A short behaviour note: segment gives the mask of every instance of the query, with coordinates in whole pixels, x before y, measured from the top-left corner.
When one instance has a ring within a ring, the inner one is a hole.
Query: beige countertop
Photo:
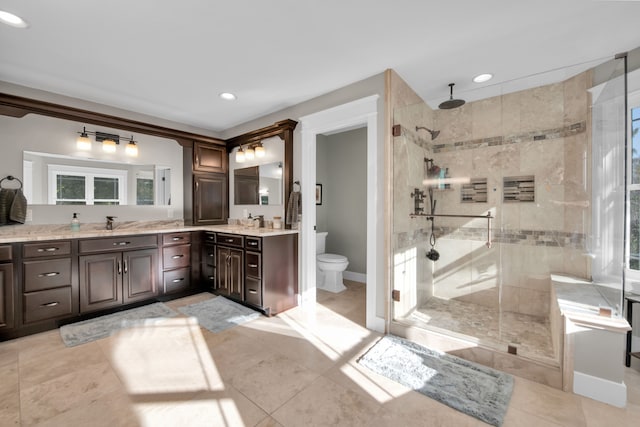
[[[130,222],[115,223],[114,230],[104,230],[104,224],[82,224],[80,231],[71,231],[68,224],[38,225],[13,225],[0,228],[0,243],[8,243],[38,241],[118,236],[140,234],[148,234],[193,231],[201,230],[259,237],[264,237],[291,234],[297,234],[298,230],[255,228],[247,228],[237,225],[185,226],[179,221],[155,221],[143,222],[134,221]]]
[[[562,315],[574,323],[585,327],[604,329],[620,333],[625,333],[632,328],[624,317],[615,317],[601,316],[599,313],[601,307],[615,309],[603,295],[610,293],[612,289],[587,280],[565,275],[552,274],[551,277],[552,286]]]

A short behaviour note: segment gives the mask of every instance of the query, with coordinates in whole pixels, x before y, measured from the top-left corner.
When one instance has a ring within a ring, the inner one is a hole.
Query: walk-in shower
[[[565,75],[551,83],[522,90],[523,81],[504,83],[496,95],[469,102],[454,99],[451,85],[451,103],[436,109],[422,103],[395,108],[394,127],[402,129],[393,137],[393,294],[391,331],[425,330],[456,339],[470,348],[481,347],[537,363],[537,367],[558,367],[561,362],[561,340],[552,333],[554,318],[550,315],[554,299],[550,276],[553,272],[591,279],[594,260],[602,256],[593,246],[592,149],[592,115],[598,99],[593,95],[594,75],[589,71]]]

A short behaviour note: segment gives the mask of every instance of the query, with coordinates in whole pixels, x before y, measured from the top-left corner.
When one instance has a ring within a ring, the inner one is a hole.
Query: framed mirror
[[[255,166],[243,168],[238,168],[234,170],[234,200],[236,205],[283,205],[283,166],[282,162],[274,162]]]

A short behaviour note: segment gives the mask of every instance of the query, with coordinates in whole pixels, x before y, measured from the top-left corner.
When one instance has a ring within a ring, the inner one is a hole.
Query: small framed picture
[[[322,205],[322,184],[316,184],[316,190],[315,197],[316,205]]]

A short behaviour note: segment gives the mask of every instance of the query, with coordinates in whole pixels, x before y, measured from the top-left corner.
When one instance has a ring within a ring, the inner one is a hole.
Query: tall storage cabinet
[[[226,146],[222,143],[218,145],[195,141],[191,149],[184,149],[185,156],[184,167],[189,171],[185,176],[185,183],[190,183],[191,189],[185,188],[186,195],[191,194],[191,198],[185,197],[185,220],[187,224],[200,225],[212,225],[225,223],[228,215],[228,163]]]

